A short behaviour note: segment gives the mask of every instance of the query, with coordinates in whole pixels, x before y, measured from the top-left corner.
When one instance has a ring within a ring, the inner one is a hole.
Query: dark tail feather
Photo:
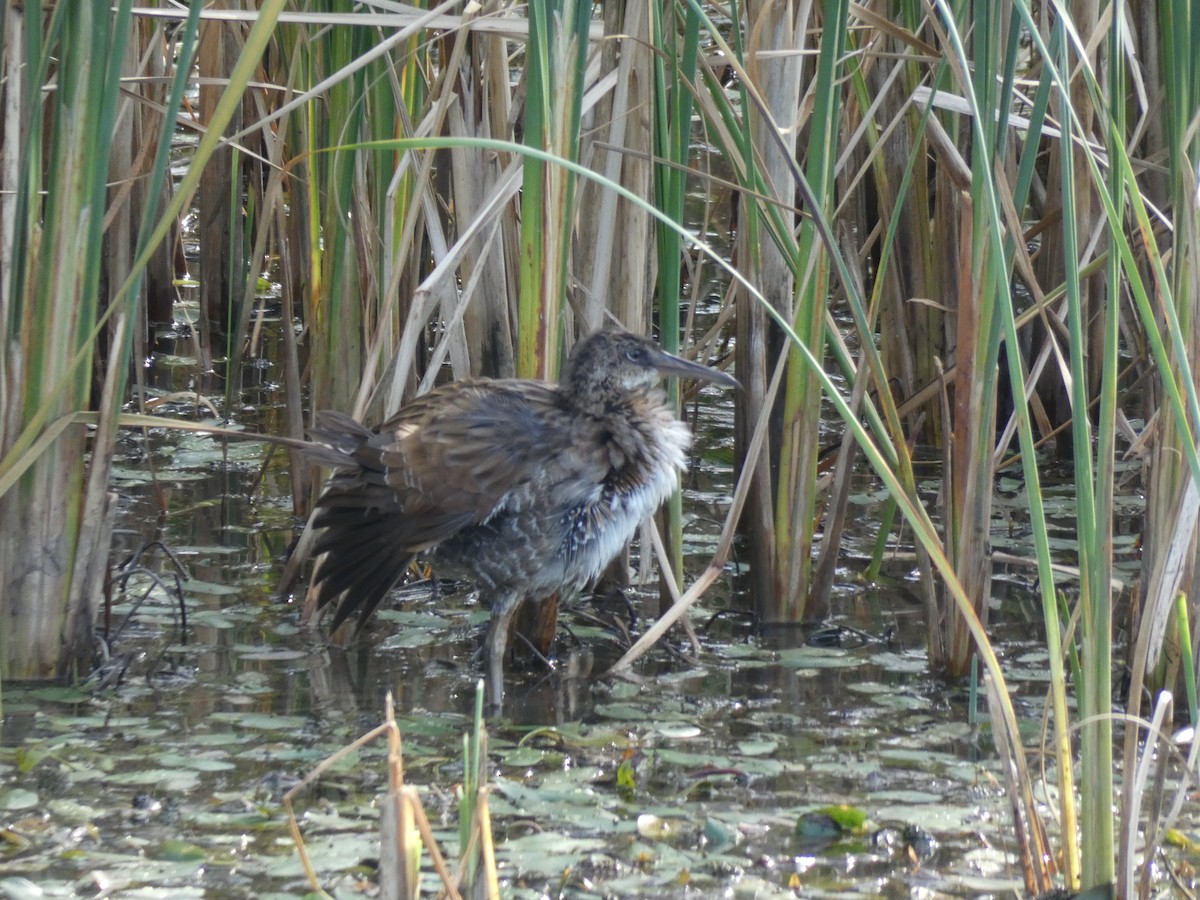
[[[361,628],[404,573],[412,557],[399,548],[396,536],[403,532],[403,518],[388,500],[392,498],[384,483],[385,473],[376,453],[372,453],[368,444],[375,436],[371,430],[349,417],[332,411],[318,414],[318,427],[311,430],[311,437],[326,446],[310,454],[314,461],[337,468],[318,503],[318,511],[311,525],[320,532],[313,552],[320,555],[311,587],[318,611],[337,602],[330,628],[332,632],[357,612],[357,629]]]
[[[357,611],[357,627],[361,628],[406,570],[411,558],[397,553],[387,521],[395,515],[367,512],[353,516],[354,522],[349,521],[351,515],[327,517],[315,551],[322,554],[315,569],[313,585],[318,610],[337,600],[331,631],[335,630]]]
[[[315,576],[317,580],[314,587],[318,592],[317,608],[323,608],[340,595],[341,599],[336,605],[330,628],[331,634],[352,616],[357,614],[356,631],[360,630],[403,574],[408,562],[401,566],[376,566],[369,570],[347,573],[340,566],[335,556],[325,556],[318,563]]]

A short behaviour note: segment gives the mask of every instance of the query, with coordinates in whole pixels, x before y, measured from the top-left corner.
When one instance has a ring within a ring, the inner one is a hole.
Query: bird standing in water
[[[493,698],[502,696],[503,663],[512,618],[525,597],[538,602],[560,591],[577,591],[599,575],[628,543],[636,529],[674,490],[691,441],[689,429],[675,416],[659,384],[661,376],[691,377],[737,385],[728,374],[670,355],[649,340],[622,330],[600,330],[576,344],[558,384],[516,379],[471,379],[444,385],[417,399],[375,430],[339,413],[322,413],[312,438],[326,447],[314,457],[335,469],[318,503],[313,525],[319,531],[314,551],[323,555],[313,580],[318,610],[338,600],[332,624],[334,630],[356,612],[362,625],[418,554],[429,560],[436,575],[473,581],[492,610],[486,646]]]

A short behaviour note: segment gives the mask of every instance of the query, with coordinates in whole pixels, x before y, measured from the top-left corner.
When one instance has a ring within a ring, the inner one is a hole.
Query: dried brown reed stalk
[[[381,801],[381,837],[379,877],[384,896],[405,900],[419,896],[419,859],[425,852],[447,897],[457,900],[462,896],[460,888],[468,868],[466,862],[478,846],[483,852],[483,897],[499,898],[500,894],[491,827],[487,804],[488,786],[480,786],[468,845],[463,848],[458,869],[452,874],[440,849],[419,793],[414,786],[404,784],[401,732],[394,715],[393,697],[389,692],[385,704],[385,722],[324,759],[282,797],[282,803],[288,815],[288,824],[303,868],[313,889],[323,897],[331,897],[323,888],[308,852],[292,802],[326,771],[346,757],[386,734],[388,744],[388,787]]]

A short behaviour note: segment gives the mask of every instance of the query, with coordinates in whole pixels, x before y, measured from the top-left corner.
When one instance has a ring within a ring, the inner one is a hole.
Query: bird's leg
[[[497,712],[501,711],[503,705],[504,685],[504,662],[507,650],[511,622],[521,599],[520,595],[514,592],[509,592],[498,597],[493,601],[489,629],[485,642],[488,670],[488,694],[490,707]]]

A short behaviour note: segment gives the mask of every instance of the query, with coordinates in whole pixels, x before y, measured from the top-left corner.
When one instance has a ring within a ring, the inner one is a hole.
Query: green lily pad
[[[804,813],[798,818],[794,830],[797,837],[805,841],[834,839],[844,835],[862,833],[868,820],[866,813],[859,808],[847,805],[830,806]]]
[[[39,797],[36,791],[19,787],[0,790],[0,810],[13,811],[33,808],[39,805]]]
[[[158,856],[160,859],[177,862],[205,860],[207,853],[203,847],[185,841],[174,839],[168,839],[163,841],[159,848]]]

